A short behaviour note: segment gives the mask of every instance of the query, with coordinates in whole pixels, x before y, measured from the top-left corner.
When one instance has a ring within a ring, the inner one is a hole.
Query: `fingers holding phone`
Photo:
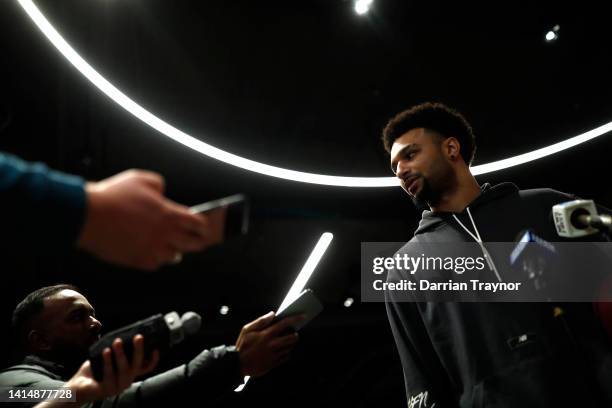
[[[210,245],[219,244],[238,236],[246,234],[248,228],[249,202],[246,196],[241,194],[235,195],[197,205],[190,208],[190,212],[205,218],[207,223],[207,227],[206,232]]]
[[[111,348],[106,348],[102,354],[104,375],[102,380],[97,381],[94,376],[90,361],[86,361],[77,372],[65,385],[75,392],[77,401],[82,404],[99,400],[118,394],[130,386],[136,378],[152,371],[159,361],[159,351],[154,351],[149,360],[145,360],[144,339],[142,335],[136,335],[133,339],[133,354],[131,360],[126,357],[121,339],[116,339],[113,343]],[[39,407],[52,407],[55,405],[51,402]],[[113,357],[116,363],[113,364]]]
[[[236,343],[236,347],[240,354],[241,373],[243,376],[260,377],[287,360],[290,352],[298,341],[298,335],[291,329],[292,325],[305,317],[301,316],[294,316],[280,320],[275,320],[275,314],[271,312],[244,326]]]

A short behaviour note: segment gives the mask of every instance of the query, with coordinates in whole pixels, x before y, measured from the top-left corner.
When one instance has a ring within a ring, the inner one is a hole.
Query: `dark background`
[[[612,120],[612,57],[609,24],[601,7],[590,3],[526,2],[420,2],[376,0],[369,15],[359,17],[348,0],[271,1],[49,0],[36,2],[58,30],[101,74],[146,108],[178,128],[220,148],[265,163],[316,173],[353,176],[390,176],[388,160],[379,140],[382,127],[392,115],[414,104],[429,100],[447,103],[462,112],[472,124],[479,142],[475,165],[508,157],[571,137]],[[187,256],[182,264],[150,274],[108,266],[82,253],[40,255],[28,248],[3,256],[1,318],[3,366],[12,362],[9,338],[10,314],[15,304],[36,287],[61,282],[76,283],[90,299],[107,331],[158,312],[195,310],[204,316],[204,332],[163,360],[162,370],[208,346],[234,342],[242,325],[277,307],[322,231],[332,231],[336,238],[309,284],[325,304],[326,310],[303,331],[292,361],[220,403],[225,406],[265,403],[269,406],[397,406],[405,406],[401,369],[382,304],[359,304],[359,258],[361,241],[408,241],[420,217],[400,188],[350,188],[310,185],[262,176],[213,160],[171,141],[131,116],[92,86],[47,41],[15,2],[4,0],[0,14],[1,73],[0,88],[0,149],[96,180],[133,167],[155,170],[166,176],[168,197],[190,205],[239,192],[247,193],[252,201],[251,231],[248,237],[202,253]],[[513,181],[521,188],[550,187],[612,205],[608,164],[612,141],[608,135],[536,162],[478,177],[479,182]],[[558,41],[546,42],[543,36],[556,24],[560,25]],[[230,306],[229,315],[219,315],[220,305]],[[342,306],[348,296],[356,300],[350,308]]]

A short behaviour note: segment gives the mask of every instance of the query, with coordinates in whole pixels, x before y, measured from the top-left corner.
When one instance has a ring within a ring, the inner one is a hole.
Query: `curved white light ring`
[[[472,167],[470,172],[474,175],[478,175],[493,172],[522,164],[542,158],[565,150],[583,143],[612,131],[612,122],[603,125],[579,135],[551,145],[529,152],[508,158]]]
[[[398,179],[394,177],[354,177],[334,176],[303,172],[273,166],[247,159],[222,150],[201,141],[181,131],[157,117],[124,94],[103,77],[84,60],[63,38],[49,22],[31,0],[17,0],[20,5],[47,38],[70,63],[94,85],[119,105],[136,117],[161,133],[174,140],[203,154],[226,163],[247,170],[270,176],[289,180],[322,185],[353,187],[389,187],[399,185]],[[555,144],[513,157],[472,167],[471,172],[475,175],[483,174],[527,163],[575,146],[602,135],[612,130],[612,122],[585,133]]]

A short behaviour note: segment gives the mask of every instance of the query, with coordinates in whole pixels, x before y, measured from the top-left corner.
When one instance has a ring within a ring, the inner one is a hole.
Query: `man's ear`
[[[43,333],[37,330],[31,330],[28,334],[27,338],[29,349],[36,351],[46,351],[50,350],[51,346],[46,337]]]
[[[444,140],[443,145],[443,151],[450,160],[454,161],[461,158],[460,151],[461,146],[458,140],[454,137],[449,137]]]

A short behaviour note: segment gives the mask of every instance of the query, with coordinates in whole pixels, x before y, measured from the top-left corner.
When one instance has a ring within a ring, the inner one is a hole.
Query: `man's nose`
[[[91,320],[91,325],[93,329],[97,332],[100,332],[102,327],[102,326],[101,322],[94,317],[92,315]]]
[[[396,177],[403,179],[410,175],[411,171],[410,167],[404,162],[400,160],[397,165],[396,170]]]

